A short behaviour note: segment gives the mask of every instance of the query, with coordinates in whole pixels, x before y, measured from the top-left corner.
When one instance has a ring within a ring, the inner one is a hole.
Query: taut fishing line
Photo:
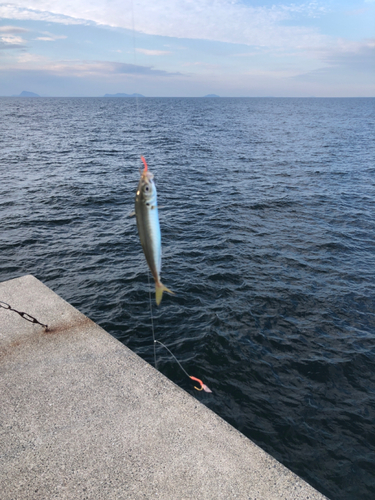
[[[149,296],[150,312],[152,331],[153,338],[154,354],[154,364],[156,370],[157,368],[156,349],[155,344],[156,340],[155,339],[154,325],[153,316],[152,304],[151,291],[150,277],[150,273],[149,270],[147,274],[148,276],[148,282]]]
[[[205,392],[212,393],[212,391],[199,379],[195,377],[189,375],[182,365],[176,357],[170,350],[166,345],[159,341],[154,339],[154,344],[157,343],[164,347],[176,361],[182,370],[190,379],[195,381],[199,383],[200,384],[200,388],[199,388],[195,386],[193,387],[197,390],[200,391],[204,390]]]
[[[193,386],[197,391],[204,391],[210,393],[212,392],[201,380],[188,374],[179,361],[176,357],[167,346],[155,338],[154,320],[152,306],[151,290],[150,275],[150,271],[148,271],[148,285],[149,293],[150,315],[152,334],[153,339],[154,359],[154,365],[157,370],[156,344],[158,343],[167,350],[170,355],[171,355],[188,378],[199,383],[200,387]],[[131,2],[132,24],[133,57],[134,60],[135,74],[137,74],[136,40],[135,37],[135,17],[133,0]],[[135,96],[136,106],[136,118],[138,133],[138,137],[140,137],[140,132],[141,128],[140,124],[140,120],[138,95]],[[141,158],[145,166],[145,169],[147,169],[147,165],[145,160],[142,155]],[[173,293],[169,291],[171,290],[166,289],[168,292]],[[138,140],[138,147],[140,146]]]
[[[137,75],[137,64],[136,49],[135,28],[135,20],[134,9],[133,0],[131,1],[132,23],[132,30],[133,52],[133,56],[135,75]],[[138,133],[140,133],[140,123],[139,108],[138,97],[136,94],[135,98],[136,102],[137,121],[138,129]]]

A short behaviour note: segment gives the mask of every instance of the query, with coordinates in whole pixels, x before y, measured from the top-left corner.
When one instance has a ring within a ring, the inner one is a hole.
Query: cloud
[[[199,39],[260,46],[276,46],[301,47],[323,45],[327,38],[319,33],[315,28],[286,25],[285,21],[293,20],[296,15],[319,16],[323,9],[315,2],[308,2],[297,5],[281,6],[250,6],[237,0],[153,0],[137,0],[133,5],[133,0],[109,0],[105,3],[101,0],[67,0],[62,3],[54,0],[13,0],[12,4],[0,4],[0,17],[15,19],[34,19],[70,24],[85,23],[93,23],[139,31],[145,34],[180,38]],[[132,14],[134,10],[134,20]]]
[[[220,65],[216,64],[209,63],[197,61],[196,62],[192,62],[184,63],[183,65],[184,67],[188,67],[203,68],[209,70],[215,70],[220,69]]]
[[[48,11],[40,10],[41,2],[34,1],[29,3],[17,0],[11,3],[0,3],[0,18],[6,19],[10,19],[38,21],[67,24],[89,24],[89,22],[83,18],[76,18],[73,16],[65,15],[64,13],[58,14]],[[35,8],[29,7],[33,2],[35,4]]]
[[[373,64],[375,53],[375,38],[359,42],[355,41],[350,41],[343,39],[338,39],[335,44],[328,46],[314,48],[310,48],[306,53],[310,53],[311,57],[319,59],[329,66],[350,67],[353,71],[357,71],[361,69],[367,72],[373,72]]]
[[[135,49],[135,50],[140,53],[147,55],[154,56],[158,56],[171,54],[173,52],[167,51],[157,50],[153,50],[138,48]]]
[[[28,31],[20,28],[18,30],[16,27],[10,26],[4,26],[0,28],[0,50],[9,49],[16,49],[25,48],[26,41],[21,37],[16,34],[21,33]]]
[[[180,75],[180,73],[173,73],[162,70],[154,69],[153,67],[107,61],[82,61],[72,60],[55,62],[45,57],[27,53],[23,53],[17,57],[17,63],[7,67],[7,70],[11,69],[16,70],[21,68],[25,71],[41,71],[59,75],[81,77],[90,75],[108,78],[118,75],[131,75],[135,77],[140,76],[165,77]]]
[[[0,26],[0,36],[2,32],[3,33],[9,34],[22,33],[28,32],[28,30],[27,29],[15,26]]]
[[[55,41],[61,39],[65,39],[68,37],[64,35],[56,35],[49,32],[42,32],[43,36],[44,34],[45,36],[35,38],[36,40],[43,41]]]
[[[375,59],[375,39],[369,40],[364,43],[354,43],[350,44],[343,43],[343,46],[329,53],[325,57],[326,62],[332,66],[337,67],[348,68],[357,73],[369,73],[373,74],[373,67]]]
[[[375,39],[371,39],[364,42],[348,42],[344,40],[340,40],[336,46],[330,49],[323,48],[319,55],[320,59],[325,63],[325,67],[296,76],[295,78],[301,80],[317,81],[325,77],[336,78],[337,82],[344,78],[349,82],[355,81],[363,83],[368,80],[374,90],[373,77],[374,72],[373,67],[373,62],[375,59]]]
[[[320,0],[284,0],[266,1],[234,0],[127,0],[66,0],[62,3],[55,0],[0,0],[0,18],[39,21],[28,26],[34,26],[32,35],[24,36],[20,28],[9,26],[0,28],[0,45],[3,70],[5,63],[12,72],[25,70],[25,75],[34,73],[50,75],[51,80],[61,82],[66,74],[73,82],[71,89],[85,81],[94,87],[100,79],[104,87],[111,82],[134,82],[134,88],[125,92],[141,92],[146,94],[169,95],[192,95],[193,81],[198,81],[201,87],[207,79],[212,86],[203,93],[215,92],[219,94],[250,95],[255,87],[254,80],[259,83],[259,94],[264,90],[269,95],[293,94],[293,88],[304,89],[312,82],[331,85],[333,94],[345,83],[347,73],[352,82],[357,81],[360,95],[362,80],[369,81],[373,65],[373,42],[363,40],[370,32],[354,26],[349,30],[347,24],[355,18],[337,3]],[[124,60],[135,61],[132,39],[141,60],[143,55],[160,59],[149,59],[149,65],[123,64]],[[60,40],[65,31],[69,36],[69,43],[60,43],[57,53],[52,43],[36,43]],[[27,57],[24,38],[28,39],[28,50],[39,55],[48,55],[49,59]],[[338,39],[338,34],[358,39],[363,42]],[[273,84],[277,90],[283,81],[286,85],[283,91],[271,90]],[[368,0],[366,10],[370,12],[375,0]],[[218,87],[225,81],[227,86],[226,93]],[[86,29],[78,30],[67,25],[80,25]],[[319,92],[309,91],[308,95],[318,95]],[[42,29],[42,22],[51,24]],[[268,90],[265,86],[265,82],[271,82]],[[157,85],[152,86],[152,75]],[[108,88],[104,92],[117,92]],[[10,25],[17,21],[5,21]],[[56,30],[60,36],[52,34]],[[161,39],[155,36],[170,37]],[[64,32],[61,25],[66,24]]]
[[[162,70],[153,69],[153,67],[144,66],[132,64],[114,62],[102,61],[96,62],[90,62],[84,63],[79,65],[82,71],[89,72],[97,72],[103,74],[120,74],[137,75],[141,76],[148,75],[156,77],[165,77],[178,75],[180,73],[172,73]]]
[[[25,48],[27,46],[18,44],[11,43],[4,41],[0,38],[0,50],[17,49]]]
[[[13,44],[19,45],[25,43],[25,40],[22,39],[22,37],[11,35],[7,35],[9,36],[2,36],[1,39],[4,43]]]
[[[262,52],[256,51],[250,51],[252,52],[239,53],[233,54],[233,57],[250,57],[257,56]]]
[[[54,64],[50,66],[50,70],[60,72],[64,74],[80,73],[81,74],[98,74],[107,76],[119,74],[123,74],[139,76],[144,76],[146,75],[156,77],[164,76],[163,77],[175,75],[178,73],[172,73],[162,70],[153,69],[152,67],[130,64],[106,61],[90,61],[84,62],[71,62]]]
[[[42,41],[55,41],[55,39],[51,37],[38,37],[36,38],[35,39],[35,40]]]

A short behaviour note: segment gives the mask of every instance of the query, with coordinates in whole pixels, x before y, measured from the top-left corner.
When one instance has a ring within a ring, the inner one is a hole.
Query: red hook
[[[195,386],[193,387],[197,390],[200,391],[204,390],[205,392],[212,393],[212,391],[199,379],[195,377],[191,376],[189,376],[191,379],[196,381],[199,382],[199,383],[201,387],[199,388]]]

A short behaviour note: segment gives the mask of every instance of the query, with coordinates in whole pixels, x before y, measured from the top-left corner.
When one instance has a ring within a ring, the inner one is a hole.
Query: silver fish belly
[[[146,260],[155,281],[156,304],[159,305],[164,291],[172,293],[169,289],[162,284],[160,280],[161,264],[161,236],[157,204],[157,194],[155,185],[153,181],[153,175],[146,168],[142,173],[137,189],[135,200],[135,211],[138,231],[141,243]]]
[[[149,183],[148,188],[151,196],[144,197],[145,185],[143,175],[138,185],[135,203],[135,209],[138,231],[142,247],[149,267],[154,279],[158,279],[160,274],[161,266],[161,236],[157,204],[157,194],[152,179]]]

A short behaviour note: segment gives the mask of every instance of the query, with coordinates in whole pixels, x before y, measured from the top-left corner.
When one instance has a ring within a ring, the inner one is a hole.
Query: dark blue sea
[[[165,295],[159,308],[153,305],[156,338],[169,347],[188,373],[201,379],[214,391],[210,394],[199,392],[165,349],[157,347],[157,366],[159,370],[323,493],[335,500],[374,500],[375,491],[375,99],[173,98],[116,99],[104,98],[0,98],[0,282],[31,273],[146,360],[154,364],[149,298],[148,273],[132,213],[143,153],[156,180],[163,245],[162,282],[177,294]]]

